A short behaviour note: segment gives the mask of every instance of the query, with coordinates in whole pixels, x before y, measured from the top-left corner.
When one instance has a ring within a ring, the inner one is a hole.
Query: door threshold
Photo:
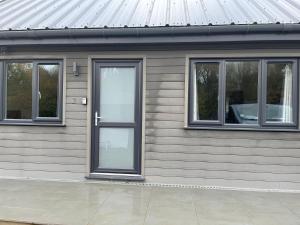
[[[109,173],[90,173],[89,176],[85,177],[88,179],[95,179],[112,180],[129,181],[144,181],[145,179],[142,175],[136,174],[127,174]]]

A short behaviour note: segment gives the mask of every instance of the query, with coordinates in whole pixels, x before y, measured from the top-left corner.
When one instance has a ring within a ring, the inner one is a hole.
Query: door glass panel
[[[7,79],[6,102],[6,119],[32,119],[32,67],[33,69],[32,63],[8,63],[7,66]]]
[[[267,122],[284,123],[293,123],[292,92],[293,76],[292,67],[292,63],[268,63],[267,68],[267,97],[266,120]]]
[[[39,81],[39,113],[38,117],[57,117],[58,115],[57,109],[58,89],[59,66],[60,65],[52,65],[48,64],[48,65],[44,64],[46,65],[39,65],[38,67]]]
[[[241,61],[239,62],[226,62],[226,89],[225,112],[225,122],[229,124],[258,124],[258,61]]]
[[[194,97],[195,95],[194,102],[195,106],[193,116],[195,120],[207,120],[214,121],[218,120],[218,111],[219,81],[219,63],[201,63],[195,63],[195,73],[194,77],[195,81],[194,83],[195,87],[194,88],[195,92]]]
[[[135,104],[134,106],[135,98],[135,88],[136,68],[106,67],[100,69],[100,113],[102,122],[134,122],[134,112]]]
[[[100,147],[99,156],[99,168],[106,169],[134,169],[134,128],[100,128],[99,136],[99,149]]]

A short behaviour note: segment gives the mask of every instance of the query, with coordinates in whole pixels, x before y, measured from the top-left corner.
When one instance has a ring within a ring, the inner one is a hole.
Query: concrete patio
[[[187,188],[163,187],[153,187],[107,183],[60,182],[21,180],[0,180],[0,221],[23,222],[41,224],[76,225],[300,225],[300,193],[278,193],[262,192],[206,190]]]

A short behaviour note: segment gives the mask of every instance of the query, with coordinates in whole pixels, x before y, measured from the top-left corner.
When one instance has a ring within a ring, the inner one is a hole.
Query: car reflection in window
[[[258,120],[257,110],[258,106],[258,104],[232,104],[234,105],[229,105],[229,109],[227,113],[226,114],[226,123],[243,124],[257,124]],[[269,104],[267,105],[266,114],[267,116],[266,121],[272,123],[272,122],[277,123],[279,122],[284,123],[290,123],[292,122],[290,118],[291,118],[290,113],[292,110],[290,106],[286,106],[275,104]]]

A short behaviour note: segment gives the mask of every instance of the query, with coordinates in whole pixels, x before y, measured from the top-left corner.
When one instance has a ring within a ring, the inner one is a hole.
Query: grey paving
[[[300,193],[278,193],[218,190],[207,190],[187,188],[159,187],[151,187],[110,183],[59,182],[20,180],[0,180],[0,220],[44,224],[71,225],[300,225]]]

